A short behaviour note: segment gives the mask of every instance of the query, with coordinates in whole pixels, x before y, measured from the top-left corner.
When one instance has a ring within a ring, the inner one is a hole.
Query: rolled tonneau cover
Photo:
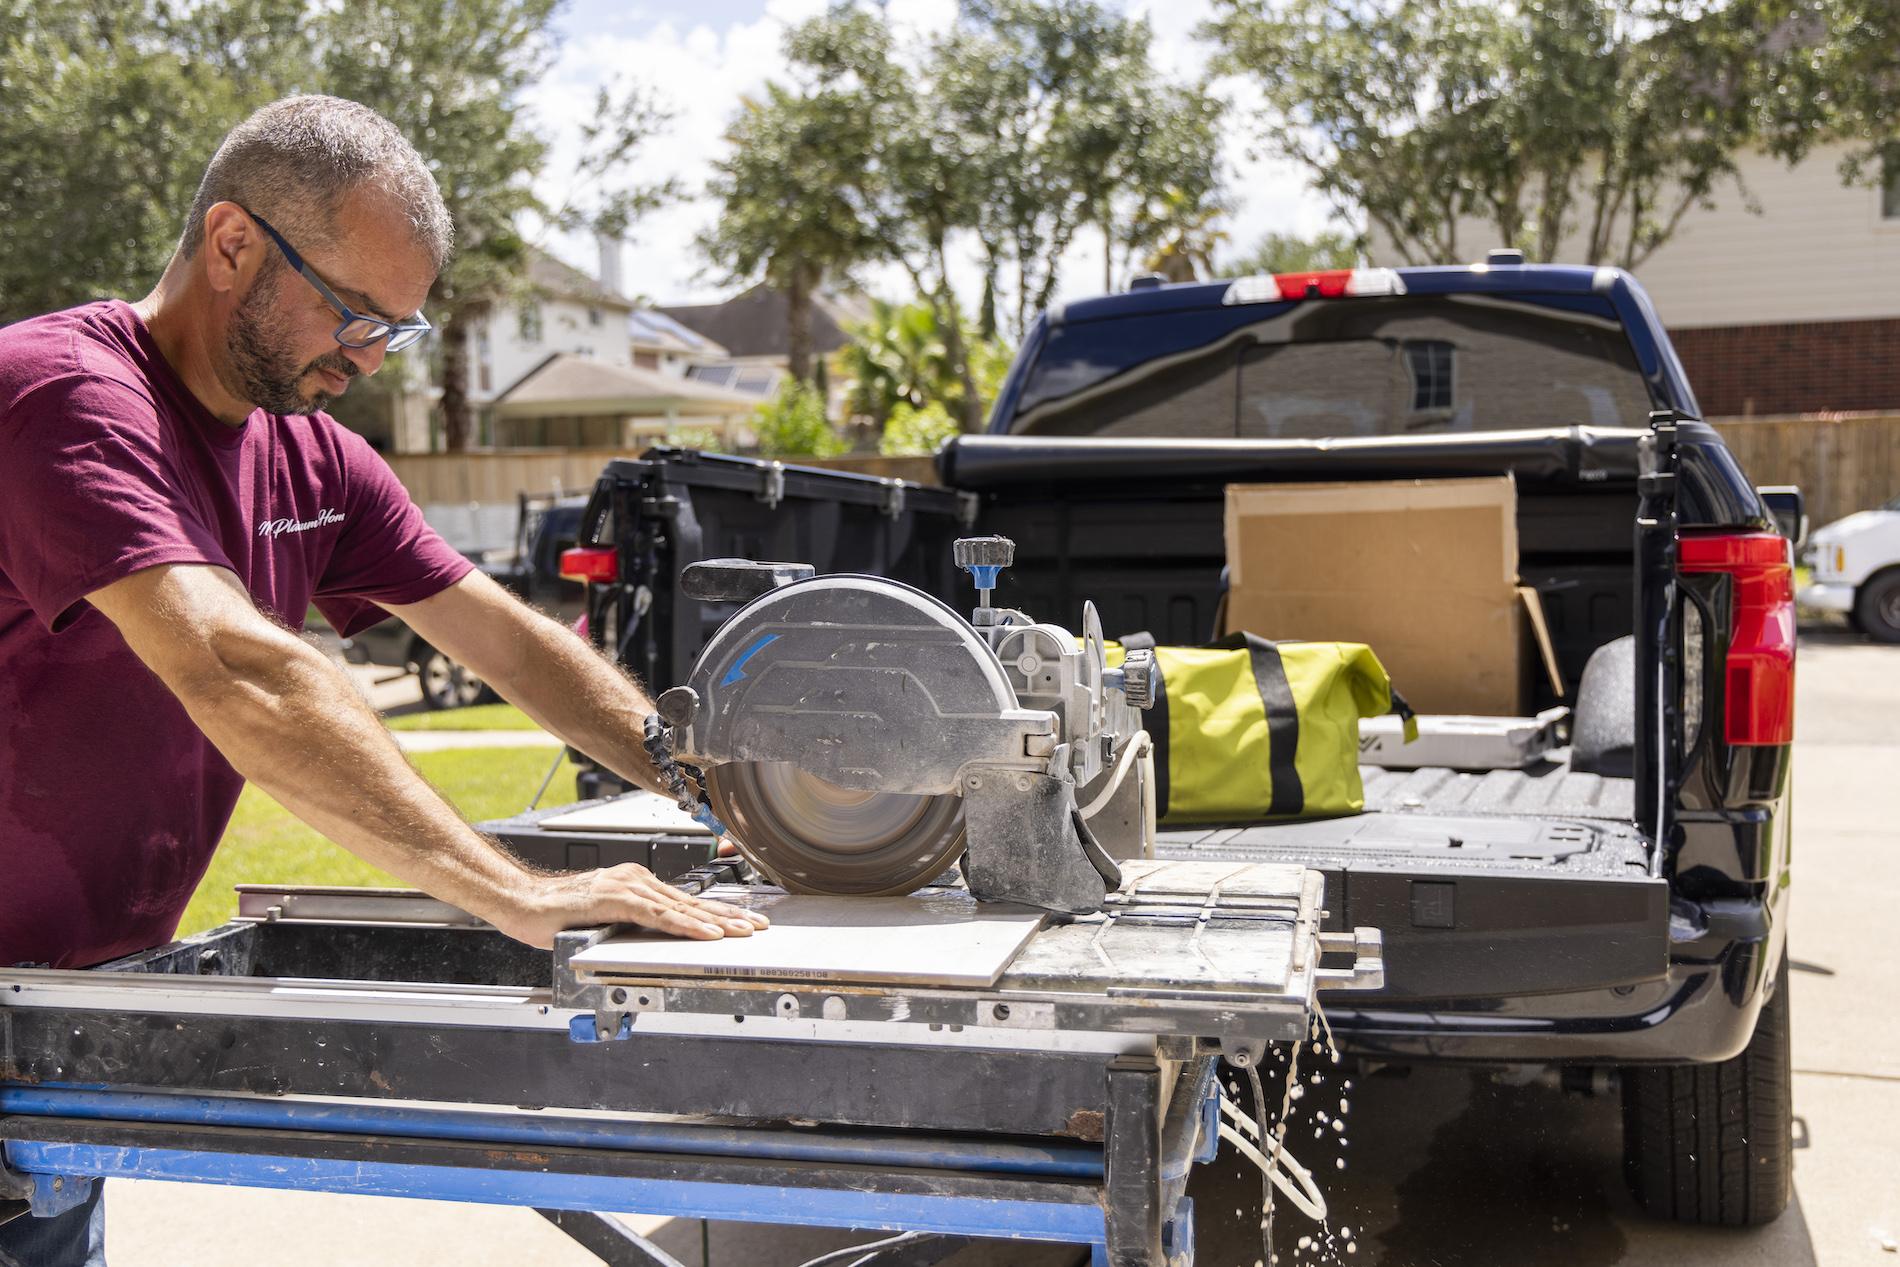
[[[1462,476],[1513,473],[1520,481],[1587,482],[1633,481],[1638,473],[1638,443],[1647,428],[1566,427],[1421,436],[1334,437],[1319,439],[1237,439],[1117,438],[963,435],[949,440],[938,456],[939,478],[950,487],[973,491],[1013,485],[1092,480],[1217,479],[1223,482]]]

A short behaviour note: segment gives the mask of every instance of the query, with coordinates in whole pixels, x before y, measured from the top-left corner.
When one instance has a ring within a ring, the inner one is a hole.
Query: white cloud
[[[641,179],[677,179],[692,196],[639,222],[622,256],[625,289],[665,303],[710,301],[731,292],[700,257],[693,240],[713,219],[714,207],[701,196],[710,159],[722,150],[724,129],[744,95],[760,92],[768,79],[784,77],[780,42],[786,26],[822,11],[826,0],[767,0],[760,16],[717,27],[621,9],[599,29],[571,30],[556,66],[529,98],[537,123],[556,145],[542,194],[557,204],[565,194],[561,180],[573,167],[578,128],[592,113],[597,86],[623,76],[647,85],[675,115],[674,121],[640,156]],[[1215,88],[1236,105],[1226,156],[1235,212],[1227,227],[1237,251],[1269,230],[1311,233],[1327,224],[1330,213],[1288,162],[1252,157],[1256,130],[1247,115],[1258,93],[1243,81],[1223,80]],[[1153,55],[1161,66],[1180,78],[1199,76],[1207,64],[1207,50],[1192,34],[1209,10],[1208,0],[1132,0],[1129,11],[1149,14],[1155,31]],[[1084,237],[1065,257],[1060,300],[1099,293],[1102,274],[1101,245]],[[891,0],[887,11],[895,24],[909,32],[942,31],[955,17],[956,0]],[[592,273],[599,262],[591,239],[559,235],[546,243],[557,254]],[[885,269],[866,278],[873,289],[898,298],[909,288],[901,272]],[[979,282],[973,259],[959,270],[963,293],[974,298]]]

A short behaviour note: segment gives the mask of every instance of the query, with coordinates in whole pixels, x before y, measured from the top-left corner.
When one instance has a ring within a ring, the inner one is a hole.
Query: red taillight
[[[1313,296],[1324,298],[1345,297],[1354,269],[1340,269],[1298,273],[1275,274],[1274,280],[1283,299],[1295,300]]]
[[[1792,568],[1787,539],[1773,532],[1737,534],[1683,535],[1680,540],[1680,570],[1684,573],[1722,573],[1732,577],[1730,642],[1725,667],[1725,738],[1730,745],[1780,745],[1792,742],[1796,632]]]
[[[560,573],[563,578],[577,581],[607,583],[618,580],[618,556],[615,547],[576,547],[563,551],[560,557]]]
[[[1301,300],[1309,298],[1329,298],[1402,295],[1407,291],[1399,272],[1389,268],[1324,270],[1243,277],[1231,283],[1223,297],[1223,304],[1230,305]]]

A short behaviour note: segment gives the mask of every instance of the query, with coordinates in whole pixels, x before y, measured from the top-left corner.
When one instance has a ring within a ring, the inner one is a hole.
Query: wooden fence
[[[1759,485],[1792,484],[1801,487],[1810,521],[1816,528],[1855,511],[1877,507],[1900,496],[1900,415],[1852,415],[1837,417],[1818,416],[1714,419],[1713,423],[1752,481]]]
[[[612,459],[638,457],[638,451],[605,449],[553,449],[444,454],[391,455],[387,461],[418,505],[512,503],[518,492],[583,494],[592,488],[605,464]],[[935,484],[935,465],[931,458],[890,458],[868,455],[833,459],[793,459],[797,464],[821,466]]]
[[[1900,414],[1716,419],[1713,423],[1756,484],[1795,484],[1803,488],[1811,521],[1816,527],[1857,510],[1875,507],[1900,496]],[[419,504],[513,503],[517,492],[587,492],[609,459],[638,456],[633,450],[548,450],[392,456],[389,463]],[[887,458],[870,455],[821,460],[799,458],[798,463],[936,483],[934,465],[930,458]]]

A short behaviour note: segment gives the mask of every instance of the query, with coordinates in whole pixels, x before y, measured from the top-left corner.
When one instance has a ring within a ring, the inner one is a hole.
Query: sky
[[[757,92],[768,79],[784,79],[780,41],[786,26],[823,11],[825,0],[570,0],[557,23],[562,42],[554,70],[530,93],[529,104],[535,124],[555,145],[541,193],[558,205],[575,158],[578,125],[593,112],[595,90],[602,84],[630,77],[648,85],[675,118],[641,153],[642,179],[676,178],[692,196],[638,222],[621,254],[623,291],[662,304],[716,301],[737,289],[709,270],[693,244],[695,235],[715,219],[715,208],[702,194],[711,158],[722,150],[722,133],[744,95]],[[1238,114],[1224,156],[1233,211],[1226,224],[1230,253],[1249,248],[1268,231],[1310,234],[1331,224],[1331,211],[1288,162],[1254,156],[1252,128]],[[1152,55],[1158,66],[1182,79],[1199,77],[1209,52],[1191,34],[1209,10],[1208,0],[1122,0],[1127,12],[1150,15],[1155,37]],[[1065,257],[1059,302],[1100,292],[1102,270],[1100,242],[1082,241]],[[942,30],[953,20],[957,0],[888,0],[887,11],[894,25],[916,31]],[[570,264],[596,274],[600,253],[591,238],[556,235],[541,243]],[[894,299],[908,298],[908,280],[894,270],[872,270],[863,279],[870,292]],[[1244,110],[1255,99],[1244,82],[1222,81],[1216,88]],[[974,296],[978,288],[975,261],[961,267],[960,293]]]

